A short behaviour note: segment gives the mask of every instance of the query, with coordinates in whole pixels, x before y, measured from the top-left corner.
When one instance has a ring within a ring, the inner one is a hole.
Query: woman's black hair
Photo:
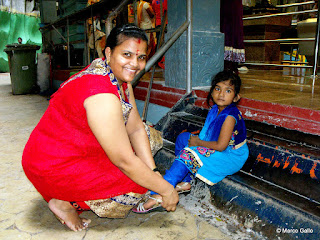
[[[220,72],[212,78],[211,87],[207,97],[207,101],[208,106],[211,106],[210,102],[212,101],[213,103],[212,93],[217,83],[230,80],[230,84],[235,86],[235,95],[239,94],[241,86],[241,80],[239,76],[234,72],[231,70],[224,70]]]
[[[114,48],[122,43],[129,38],[133,38],[140,39],[148,43],[148,39],[146,33],[140,28],[133,24],[124,24],[124,25],[116,27],[113,28],[107,38],[106,43],[106,47],[110,47],[111,50],[115,49]]]

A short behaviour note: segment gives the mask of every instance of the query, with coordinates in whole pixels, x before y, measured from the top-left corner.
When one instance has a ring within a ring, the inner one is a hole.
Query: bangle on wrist
[[[156,167],[152,170],[155,172],[160,172],[158,168]]]
[[[171,193],[166,196],[170,196],[175,190],[174,186],[172,190],[173,191],[169,192]]]

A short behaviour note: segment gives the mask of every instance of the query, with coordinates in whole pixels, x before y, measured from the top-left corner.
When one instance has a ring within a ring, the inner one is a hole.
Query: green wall
[[[0,68],[0,72],[9,72],[8,58],[6,53],[3,50],[5,49],[7,44],[18,43],[18,37],[21,37],[23,40],[23,44],[29,43],[30,44],[34,44],[42,46],[42,38],[41,33],[39,29],[40,18],[38,17],[30,16],[22,14],[12,13],[7,12],[3,11],[0,11]],[[37,51],[41,53],[41,49]]]

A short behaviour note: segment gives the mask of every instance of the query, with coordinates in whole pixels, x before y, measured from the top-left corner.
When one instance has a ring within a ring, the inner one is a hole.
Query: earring
[[[109,65],[110,62],[111,61],[107,59],[107,64]]]

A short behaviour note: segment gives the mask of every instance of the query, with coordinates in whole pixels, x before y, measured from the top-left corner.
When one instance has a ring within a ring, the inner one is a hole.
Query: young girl
[[[204,125],[198,137],[187,132],[181,133],[176,140],[176,157],[170,169],[165,172],[164,179],[174,186],[178,192],[182,192],[189,191],[191,187],[190,182],[191,178],[191,174],[209,185],[213,185],[223,179],[228,175],[234,174],[241,169],[248,157],[249,153],[246,141],[246,129],[244,121],[240,112],[236,106],[236,102],[240,100],[239,92],[241,85],[241,81],[240,77],[230,70],[226,70],[219,73],[213,78],[210,90],[206,101],[210,107],[212,101],[214,104],[208,114]],[[138,204],[140,205],[132,210],[137,213],[145,213],[156,210],[162,210],[160,205],[161,197],[154,192],[151,192],[151,196],[147,202]]]

